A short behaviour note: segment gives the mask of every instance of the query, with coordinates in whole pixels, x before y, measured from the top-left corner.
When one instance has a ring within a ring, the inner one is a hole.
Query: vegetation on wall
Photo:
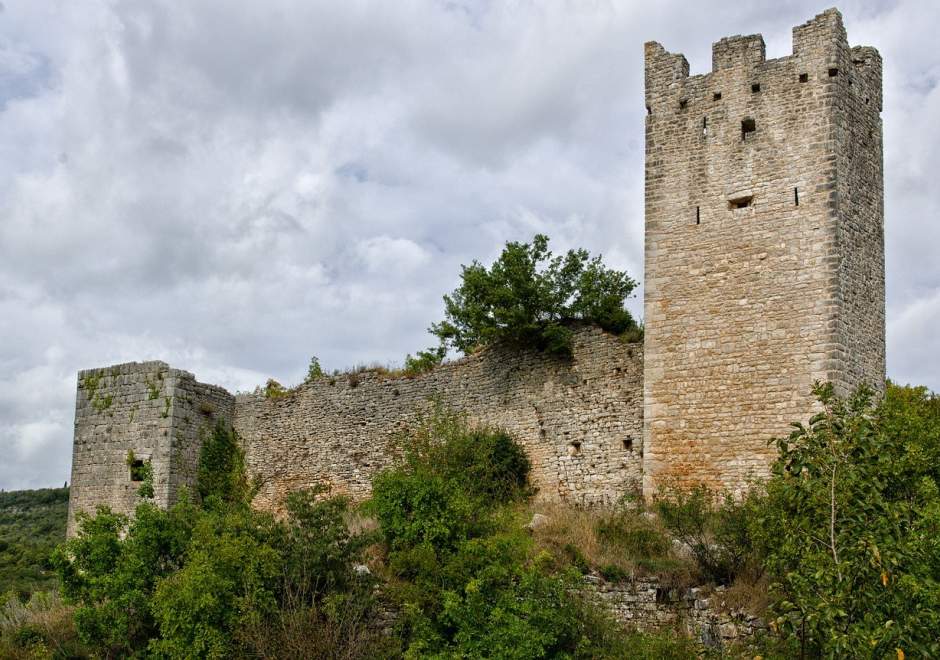
[[[430,332],[438,337],[444,346],[468,353],[480,346],[499,341],[532,347],[551,353],[565,355],[570,353],[572,332],[568,325],[573,321],[592,323],[617,334],[636,329],[636,323],[623,305],[638,284],[625,273],[604,267],[599,256],[592,259],[586,250],[569,250],[566,254],[556,256],[548,249],[548,236],[538,234],[531,243],[508,242],[499,257],[489,268],[475,261],[462,269],[460,286],[445,298],[445,320],[431,325]]]

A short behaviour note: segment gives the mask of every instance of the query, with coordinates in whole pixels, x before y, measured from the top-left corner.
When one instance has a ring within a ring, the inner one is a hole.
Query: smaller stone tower
[[[94,513],[96,507],[105,504],[118,513],[131,514],[139,501],[139,467],[149,460],[154,476],[154,501],[163,508],[175,502],[181,487],[194,485],[201,441],[219,419],[230,425],[234,415],[234,398],[222,388],[198,383],[191,373],[169,367],[163,361],[125,364],[79,372],[67,535],[72,536],[77,532],[75,516],[80,511]],[[128,464],[131,453],[137,465]]]
[[[644,492],[649,496],[666,482],[697,483],[737,491],[751,478],[765,475],[774,454],[768,439],[788,432],[789,422],[805,419],[815,406],[810,391],[814,380],[833,382],[842,394],[863,381],[882,389],[885,375],[881,58],[873,47],[849,47],[840,13],[832,8],[793,30],[793,55],[767,61],[761,35],[729,37],[714,44],[712,72],[690,77],[687,60],[652,41],[645,46],[646,124],[645,359],[644,372]]]

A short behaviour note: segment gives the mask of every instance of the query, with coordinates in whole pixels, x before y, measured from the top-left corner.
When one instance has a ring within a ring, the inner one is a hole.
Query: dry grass
[[[769,594],[769,581],[765,573],[757,577],[748,571],[736,578],[732,584],[718,597],[713,599],[720,609],[727,611],[743,611],[753,616],[765,618],[771,602]]]
[[[645,576],[655,576],[673,587],[692,585],[697,577],[694,564],[674,553],[670,538],[655,518],[649,517],[644,511],[625,508],[581,508],[561,503],[541,503],[529,507],[525,515],[540,513],[548,517],[548,521],[532,532],[537,546],[549,552],[564,563],[572,563],[583,571],[597,573],[612,581]]]
[[[74,609],[63,603],[57,592],[36,592],[26,604],[14,596],[9,596],[0,609],[0,657],[16,660],[20,658],[85,657],[73,620]]]

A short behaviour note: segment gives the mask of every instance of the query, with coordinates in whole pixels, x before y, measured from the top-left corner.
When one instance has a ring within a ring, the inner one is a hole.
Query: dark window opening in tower
[[[679,102],[679,106],[680,110],[682,110],[686,109],[688,103],[688,99],[681,99]]]
[[[799,81],[800,83],[804,83],[808,82],[809,78],[808,73],[801,73],[799,76]]]
[[[696,208],[695,224],[698,225],[700,224],[700,208],[698,205]]]
[[[140,482],[144,480],[145,476],[145,464],[143,460],[139,459],[135,459],[130,464],[130,479],[134,482]]]
[[[713,100],[717,101],[722,99],[722,93],[720,92],[715,92],[713,95]]]
[[[757,93],[761,91],[761,87],[760,83],[754,83],[751,85],[751,89],[752,93]]]
[[[837,76],[839,72],[837,68],[830,68],[829,70],[828,68],[828,73],[829,77],[835,77]]]
[[[651,107],[648,105],[646,105],[646,107],[647,115],[651,115],[652,113]]]
[[[703,136],[707,136],[708,134],[708,126],[707,117],[703,117],[702,124],[702,132]]]
[[[753,197],[752,195],[748,195],[730,200],[729,205],[731,209],[738,209],[750,207],[752,205]]]
[[[741,124],[742,140],[747,139],[750,134],[756,132],[756,121],[752,118],[745,118]]]
[[[794,186],[794,202],[795,206],[799,206],[799,197],[798,188]]]
[[[633,451],[633,440],[632,436],[627,436],[623,441],[623,448],[628,451]]]

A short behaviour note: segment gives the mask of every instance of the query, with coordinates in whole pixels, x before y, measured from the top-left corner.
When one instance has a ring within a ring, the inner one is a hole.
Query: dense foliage
[[[49,562],[50,555],[55,547],[64,540],[67,514],[69,491],[68,487],[23,491],[0,492],[0,595],[12,590],[23,594],[53,586],[55,582],[55,575]]]
[[[774,624],[786,635],[798,641],[804,653],[829,657],[880,657],[900,655],[936,657],[940,654],[940,412],[940,400],[923,389],[889,385],[883,402],[873,410],[868,390],[862,389],[845,401],[834,396],[831,385],[818,385],[815,390],[823,409],[807,425],[797,424],[791,436],[776,441],[779,454],[762,505],[754,510],[750,527],[772,579]]]
[[[560,568],[550,553],[538,550],[509,505],[528,496],[527,479],[530,466],[520,446],[503,432],[469,429],[459,418],[438,414],[406,445],[403,462],[374,479],[371,507],[379,521],[387,545],[390,587],[403,612],[402,633],[408,658],[554,658],[687,657],[684,643],[625,634],[576,595],[580,572],[569,566]]]
[[[345,611],[367,612],[371,606],[371,584],[352,569],[368,538],[350,533],[346,524],[347,501],[323,496],[322,488],[298,492],[288,498],[283,520],[250,508],[252,491],[245,477],[243,456],[233,432],[219,425],[204,445],[200,459],[199,484],[200,506],[185,496],[169,510],[162,510],[144,499],[131,520],[101,507],[95,516],[82,517],[78,537],[68,541],[55,557],[65,598],[75,606],[74,618],[79,636],[96,657],[149,656],[175,658],[198,657],[364,657],[384,655],[383,643],[364,626],[344,628],[342,621]],[[303,636],[302,648],[297,647],[296,635]]]
[[[462,268],[461,286],[445,298],[445,321],[431,325],[430,332],[438,337],[443,345],[467,353],[481,345],[499,341],[534,347],[550,353],[565,354],[570,353],[572,332],[568,324],[573,321],[595,323],[612,332],[619,333],[636,329],[636,323],[623,304],[638,284],[624,273],[606,268],[598,257],[591,258],[585,250],[570,250],[564,255],[554,256],[548,247],[549,238],[537,234],[531,243],[509,242],[489,269],[476,261]]]

